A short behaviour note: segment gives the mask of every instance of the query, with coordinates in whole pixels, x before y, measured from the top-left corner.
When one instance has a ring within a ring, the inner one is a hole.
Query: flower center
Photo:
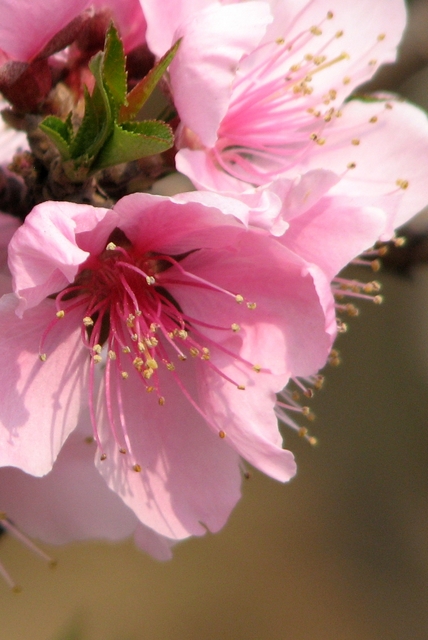
[[[40,358],[43,362],[48,357],[43,351],[45,339],[57,322],[73,309],[82,308],[82,342],[90,354],[89,385],[89,404],[94,437],[101,451],[101,460],[106,458],[97,427],[95,393],[96,368],[105,365],[105,398],[109,424],[120,452],[125,453],[132,450],[122,406],[123,402],[121,384],[136,372],[146,392],[154,394],[160,407],[166,402],[161,390],[162,369],[170,372],[177,386],[197,411],[213,426],[212,420],[198,405],[176,371],[176,367],[190,357],[202,361],[224,379],[239,389],[245,389],[243,384],[232,379],[211,361],[212,346],[258,372],[261,368],[240,358],[238,350],[230,350],[223,339],[215,340],[212,336],[219,332],[219,338],[239,332],[240,327],[235,321],[225,327],[186,314],[168,290],[168,285],[193,287],[197,296],[213,293],[227,299],[227,304],[242,304],[245,298],[186,270],[181,263],[192,251],[179,256],[171,256],[137,250],[120,230],[116,230],[110,238],[105,250],[99,256],[90,256],[82,266],[75,280],[56,296],[56,316],[46,329],[41,339]],[[246,303],[248,310],[256,309],[255,303]],[[142,470],[135,460],[133,466],[136,471]],[[220,438],[226,435],[217,428]]]

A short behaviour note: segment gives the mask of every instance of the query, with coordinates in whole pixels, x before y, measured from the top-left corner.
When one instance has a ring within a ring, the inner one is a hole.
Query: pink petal
[[[162,0],[162,2],[154,2],[151,0],[139,0],[147,21],[147,33],[146,37],[149,48],[157,57],[161,57],[172,45],[174,41],[174,36],[178,26],[186,24],[197,12],[211,5],[220,5],[216,0]]]
[[[225,289],[242,295],[245,301],[241,306],[232,299],[226,299],[214,291],[203,296],[196,296],[192,288],[167,283],[168,290],[188,315],[215,326],[229,327],[236,322],[242,330],[231,338],[227,338],[229,333],[205,329],[200,330],[215,341],[231,340],[242,343],[239,354],[252,365],[258,364],[274,373],[285,376],[284,385],[290,375],[301,376],[310,375],[323,366],[331,346],[331,338],[325,334],[325,309],[317,294],[316,280],[325,281],[325,276],[317,269],[310,270],[306,262],[270,237],[251,232],[243,232],[233,245],[213,251],[201,250],[191,254],[181,261],[181,267],[194,274]],[[165,283],[173,280],[174,270],[165,271]],[[256,302],[256,309],[248,309],[245,302]]]
[[[115,215],[105,209],[65,202],[44,202],[33,209],[27,217],[24,225],[17,230],[9,245],[9,266],[13,276],[14,290],[20,298],[20,303],[16,312],[21,315],[27,309],[33,307],[50,295],[59,291],[74,280],[80,266],[89,255],[88,249],[101,251],[114,225]],[[76,237],[78,233],[80,237],[79,246]]]
[[[12,59],[23,61],[29,61],[39,53],[49,41],[55,35],[88,6],[88,0],[74,0],[68,3],[61,0],[2,0],[1,9],[0,34],[0,48]]]
[[[384,232],[386,238],[390,237],[394,228],[398,227],[423,208],[428,200],[428,184],[425,165],[419,160],[428,155],[428,121],[424,112],[416,107],[396,100],[364,103],[355,99],[344,106],[341,117],[335,120],[334,125],[327,130],[325,145],[318,147],[303,167],[327,166],[337,174],[346,173],[341,181],[332,189],[332,193],[367,198],[367,204],[383,207],[388,217]],[[347,169],[351,162],[356,164],[355,168]]]
[[[269,0],[272,7],[274,20],[267,30],[263,40],[266,44],[283,38],[287,44],[292,43],[291,53],[288,62],[290,67],[295,64],[301,65],[305,55],[326,56],[325,64],[318,65],[320,70],[313,73],[311,84],[314,89],[314,95],[321,95],[334,88],[337,96],[335,103],[336,108],[358,85],[369,80],[382,64],[395,61],[397,48],[402,37],[406,22],[405,3],[401,0],[359,0],[355,2],[348,0],[333,3],[329,0]],[[347,55],[344,59],[339,60],[343,53]]]
[[[336,196],[323,198],[308,211],[293,219],[288,230],[281,240],[286,246],[309,262],[316,264],[322,269],[329,279],[333,278],[337,273],[353,259],[371,246],[377,241],[385,227],[386,215],[381,209],[365,206],[358,207],[350,203],[348,198]]]
[[[206,375],[200,377],[200,393],[204,408],[215,424],[225,427],[222,431],[224,446],[230,445],[248,462],[271,477],[283,482],[288,481],[297,472],[293,454],[283,448],[282,438],[278,430],[277,419],[273,411],[276,398],[272,386],[271,377],[264,379],[264,373],[253,374],[253,385],[249,384],[244,391],[226,383],[218,376],[207,370]],[[222,367],[226,374],[236,374],[236,365],[229,367]]]
[[[129,371],[129,378],[125,380],[112,376],[112,395],[122,398],[124,422],[129,428],[131,451],[125,454],[120,453],[111,435],[105,410],[101,408],[99,423],[105,431],[103,445],[107,458],[103,461],[97,460],[98,469],[108,484],[134,512],[142,523],[167,538],[178,539],[193,535],[203,535],[207,528],[211,531],[217,531],[223,526],[240,496],[240,481],[239,462],[236,453],[208,430],[204,420],[186,398],[175,381],[172,373],[163,369],[159,371],[161,389],[166,401],[164,406],[159,406],[156,393],[142,393],[140,380],[136,371]],[[192,398],[197,399],[197,389],[193,361],[182,363],[178,376]],[[133,464],[138,464],[142,467],[139,473],[133,470]],[[105,391],[102,384],[101,395]]]
[[[50,323],[56,319],[54,301],[46,300],[34,309],[28,311],[22,319],[16,317],[17,298],[12,294],[2,297],[0,301],[0,330],[2,337],[0,348],[3,363],[8,363],[1,370],[1,384],[3,398],[0,408],[0,466],[16,466],[33,475],[44,475],[50,470],[64,441],[76,425],[83,401],[86,400],[86,367],[87,355],[81,344],[81,314],[76,310],[69,313],[53,327],[45,342],[46,362],[41,362],[39,356],[40,341]]]
[[[93,461],[94,446],[85,442],[85,432],[80,429],[72,433],[61,450],[51,472],[42,478],[34,478],[17,469],[7,468],[0,469],[0,502],[10,518],[29,535],[52,544],[60,544],[89,538],[118,540],[132,534],[138,523],[137,519],[114,492],[110,491],[95,468]]]
[[[249,53],[259,42],[271,17],[266,2],[250,2],[221,6],[214,4],[196,14],[193,19],[183,26],[179,25],[174,39],[184,36],[180,47],[170,67],[170,73],[175,105],[180,115],[181,122],[195,133],[206,146],[211,146],[215,143],[217,129],[227,110],[232,90],[232,84],[238,64],[244,54]]]

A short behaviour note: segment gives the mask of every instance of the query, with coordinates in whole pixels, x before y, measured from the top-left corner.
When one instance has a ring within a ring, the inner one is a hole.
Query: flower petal
[[[17,466],[30,474],[40,476],[50,471],[59,451],[69,434],[76,427],[81,406],[85,403],[86,367],[87,354],[81,345],[81,316],[74,310],[60,320],[47,337],[45,347],[47,358],[46,362],[41,362],[39,356],[40,341],[55,316],[55,301],[47,300],[28,312],[21,320],[16,317],[17,298],[13,293],[2,297],[0,301],[0,330],[2,337],[0,344],[0,358],[3,364],[0,374],[0,385],[2,389],[2,402],[0,406],[0,466]]]

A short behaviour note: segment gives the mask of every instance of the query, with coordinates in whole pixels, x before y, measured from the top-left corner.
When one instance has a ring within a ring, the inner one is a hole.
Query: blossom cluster
[[[349,281],[338,275],[346,265],[378,243],[394,239],[394,231],[428,202],[428,183],[422,157],[428,154],[428,122],[423,112],[392,95],[366,95],[358,89],[382,64],[394,61],[406,21],[403,0],[247,0],[80,0],[70,3],[53,0],[0,0],[0,90],[4,97],[0,155],[0,316],[2,361],[0,411],[0,505],[5,523],[13,522],[30,535],[52,544],[87,538],[119,539],[134,533],[136,544],[157,558],[167,559],[176,540],[221,529],[238,500],[245,461],[277,480],[288,481],[296,471],[293,454],[284,448],[277,420],[296,428],[295,412],[305,413],[288,389],[291,380],[306,391],[328,359],[341,324],[337,314],[352,311],[354,297],[378,299],[378,284]],[[165,121],[130,122],[156,83],[162,99]],[[172,196],[160,190],[177,176],[179,187]]]

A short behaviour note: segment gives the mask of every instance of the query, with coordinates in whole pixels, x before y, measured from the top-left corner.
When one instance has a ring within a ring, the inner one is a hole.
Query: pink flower
[[[3,378],[4,399],[0,406],[0,464],[19,467],[34,476],[48,473],[69,434],[82,422],[81,408],[88,405],[92,432],[98,448],[95,464],[108,485],[132,510],[141,522],[166,538],[177,539],[221,528],[239,497],[239,455],[276,479],[287,480],[296,472],[292,453],[283,450],[274,412],[275,395],[292,376],[310,375],[324,364],[332,342],[333,310],[328,282],[318,268],[307,263],[266,232],[246,226],[252,213],[248,205],[219,195],[195,192],[170,198],[136,194],[124,198],[111,210],[69,203],[47,202],[35,207],[13,238],[8,251],[15,292],[0,300],[1,349],[9,367]]]
[[[392,99],[344,102],[356,87],[369,79],[382,63],[393,61],[405,24],[405,10],[403,0],[384,0],[380,2],[298,1],[232,3],[196,2],[197,11],[190,15],[187,2],[179,2],[177,11],[170,13],[164,31],[160,6],[141,0],[148,19],[148,45],[159,55],[179,36],[184,36],[179,51],[170,68],[172,94],[181,120],[180,149],[176,159],[177,168],[189,177],[198,188],[233,193],[244,192],[256,185],[266,185],[283,176],[293,178],[312,169],[324,168],[334,171],[340,178],[334,193],[370,197],[386,208],[391,224],[386,234],[420,209],[427,200],[425,171],[418,158],[428,152],[428,128],[426,117],[417,109]],[[237,30],[221,29],[228,12],[246,12],[246,20],[253,25],[252,38],[244,45],[238,41]],[[214,46],[210,47],[211,40],[225,43],[221,56],[216,56]],[[410,184],[404,200],[399,188]],[[264,13],[269,5],[272,23]]]

